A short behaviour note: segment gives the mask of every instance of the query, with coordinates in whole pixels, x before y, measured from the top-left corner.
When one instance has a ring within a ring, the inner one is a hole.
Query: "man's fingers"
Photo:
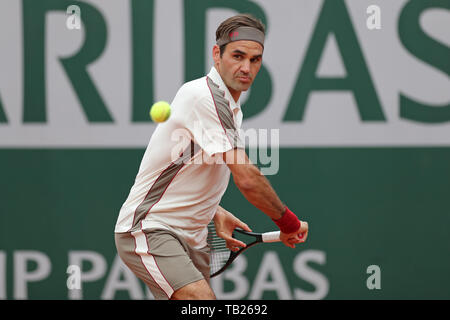
[[[283,234],[282,232],[282,240],[285,245],[291,248],[295,248],[296,243],[297,244],[304,243],[306,240],[308,232],[308,226],[306,222],[304,225],[305,229],[301,228],[296,232],[289,234]]]
[[[237,227],[249,232],[253,232],[252,231],[247,224],[239,220],[238,221],[236,224],[236,228]]]
[[[227,243],[229,247],[246,247],[246,244],[241,241],[237,240],[233,238],[231,238]]]
[[[295,234],[291,237],[287,239],[292,243],[298,243],[302,242],[302,238],[300,234]]]
[[[284,242],[285,245],[291,248],[295,248],[295,244],[294,244],[290,242]]]
[[[246,247],[246,244],[243,242],[231,237],[232,236],[226,236],[222,238],[227,241],[226,242],[227,246],[230,250],[235,251],[236,251],[243,247]]]

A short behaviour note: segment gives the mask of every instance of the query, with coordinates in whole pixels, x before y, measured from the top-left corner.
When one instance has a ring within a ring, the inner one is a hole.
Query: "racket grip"
[[[275,231],[271,232],[267,232],[262,234],[262,241],[266,243],[273,242],[280,242],[280,231]]]

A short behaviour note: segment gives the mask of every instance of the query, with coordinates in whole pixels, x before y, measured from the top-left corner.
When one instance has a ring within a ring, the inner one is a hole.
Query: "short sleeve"
[[[185,126],[191,133],[194,138],[194,142],[200,146],[209,156],[219,153],[223,153],[235,148],[243,147],[241,136],[234,123],[232,112],[225,98],[219,99],[206,96],[197,101],[190,111],[190,113],[186,120]]]

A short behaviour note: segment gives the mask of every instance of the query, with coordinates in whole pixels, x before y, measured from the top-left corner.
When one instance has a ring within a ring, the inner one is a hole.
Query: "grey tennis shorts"
[[[124,262],[133,272],[136,276],[145,282],[156,299],[161,300],[169,299],[175,291],[190,283],[203,279],[209,283],[209,248],[196,249],[190,246],[185,240],[169,230],[155,229],[141,230],[129,233],[115,233],[115,237],[116,247],[119,255]]]

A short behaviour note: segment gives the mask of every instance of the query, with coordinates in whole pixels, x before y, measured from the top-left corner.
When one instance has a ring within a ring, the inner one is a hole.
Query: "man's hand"
[[[280,234],[280,238],[283,243],[287,246],[291,248],[295,248],[295,244],[302,243],[306,241],[308,234],[308,223],[305,221],[301,221],[301,225],[299,229],[295,232],[291,233],[285,233],[281,232]]]
[[[245,243],[233,238],[232,234],[235,228],[240,228],[247,231],[251,231],[247,224],[246,224],[237,218],[232,214],[226,210],[219,206],[213,219],[215,226],[217,235],[225,240],[228,248],[233,251],[237,251],[241,247],[246,247]]]

